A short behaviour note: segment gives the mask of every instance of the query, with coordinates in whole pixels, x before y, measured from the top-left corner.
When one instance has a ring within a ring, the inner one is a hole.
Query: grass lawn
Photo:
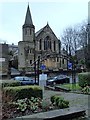
[[[81,90],[81,88],[78,83],[74,84],[69,83],[67,84],[60,85],[61,87],[66,88],[72,90]]]

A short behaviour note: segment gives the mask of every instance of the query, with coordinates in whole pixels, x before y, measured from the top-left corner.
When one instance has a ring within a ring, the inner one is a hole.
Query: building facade
[[[18,69],[21,70],[24,68],[27,71],[33,71],[34,69],[34,64],[35,66],[34,62],[38,60],[39,57],[40,61],[40,65],[43,64],[46,66],[46,69],[58,69],[63,68],[61,67],[67,68],[66,65],[66,60],[63,64],[63,58],[61,58],[61,43],[60,41],[56,36],[53,31],[50,27],[48,23],[41,29],[35,33],[35,25],[34,27],[30,11],[29,5],[28,4],[26,15],[25,22],[23,26],[22,27],[22,32],[23,40],[18,42]],[[49,56],[49,57],[46,56],[50,55]],[[36,63],[37,65],[37,62]]]
[[[8,68],[9,62],[8,49],[8,44],[0,44],[0,75],[7,75],[8,73]]]

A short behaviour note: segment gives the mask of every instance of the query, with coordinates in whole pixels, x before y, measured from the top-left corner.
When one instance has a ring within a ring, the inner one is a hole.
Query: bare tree
[[[79,37],[78,32],[76,28],[68,27],[70,28],[66,28],[64,31],[61,39],[62,43],[64,46],[68,54],[75,55],[76,51],[79,47],[78,40],[78,35]]]
[[[90,72],[90,24],[88,22],[87,31],[87,54],[86,61],[87,63],[86,62],[87,70],[88,71]]]
[[[80,27],[79,30],[79,34],[78,32],[79,36],[79,42],[78,40],[80,47],[85,48],[87,45],[87,23],[85,22],[83,22]]]
[[[79,34],[79,42],[78,40],[81,50],[82,48],[82,51],[84,55],[83,54],[83,59],[82,59],[84,63],[84,65],[88,66],[87,65],[87,55],[88,57],[87,52],[88,52],[87,49],[87,43],[88,45],[87,40],[88,39],[87,36],[88,38],[87,29],[88,25],[86,21],[82,23],[80,27]]]
[[[73,56],[76,61],[77,59],[77,51],[82,49],[84,54],[83,57],[84,62],[86,63],[87,61],[87,22],[86,21],[84,22],[80,23],[82,24],[77,24],[77,25],[73,27],[69,27],[64,30],[63,33],[62,37],[61,38],[62,43],[64,47],[67,52],[67,55],[69,55],[69,54]]]

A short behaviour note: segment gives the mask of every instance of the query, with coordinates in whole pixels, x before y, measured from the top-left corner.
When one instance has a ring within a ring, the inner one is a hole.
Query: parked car
[[[17,76],[12,79],[15,80],[16,80],[20,82],[22,86],[23,85],[34,85],[35,84],[35,80],[33,78],[25,76]],[[36,82],[37,84],[37,81]]]
[[[65,83],[69,83],[70,82],[70,78],[66,75],[57,75],[59,76],[52,77],[48,79],[47,80],[47,85],[62,84]]]

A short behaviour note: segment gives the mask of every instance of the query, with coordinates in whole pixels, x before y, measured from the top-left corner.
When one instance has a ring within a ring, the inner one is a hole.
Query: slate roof
[[[44,27],[42,28],[38,31],[35,33],[36,38],[42,31],[43,31]]]
[[[47,27],[49,27],[54,35],[55,35],[56,38],[58,39],[52,29],[50,27],[48,23],[46,23],[48,24],[35,33],[35,36],[38,37],[38,36],[42,31],[43,33],[43,30]]]
[[[25,23],[23,24],[28,25],[33,25],[32,17],[31,14],[30,9],[28,4],[27,11],[25,19]]]
[[[49,27],[48,22],[46,26],[45,26],[35,33],[36,38],[42,31],[43,31],[45,27]]]

